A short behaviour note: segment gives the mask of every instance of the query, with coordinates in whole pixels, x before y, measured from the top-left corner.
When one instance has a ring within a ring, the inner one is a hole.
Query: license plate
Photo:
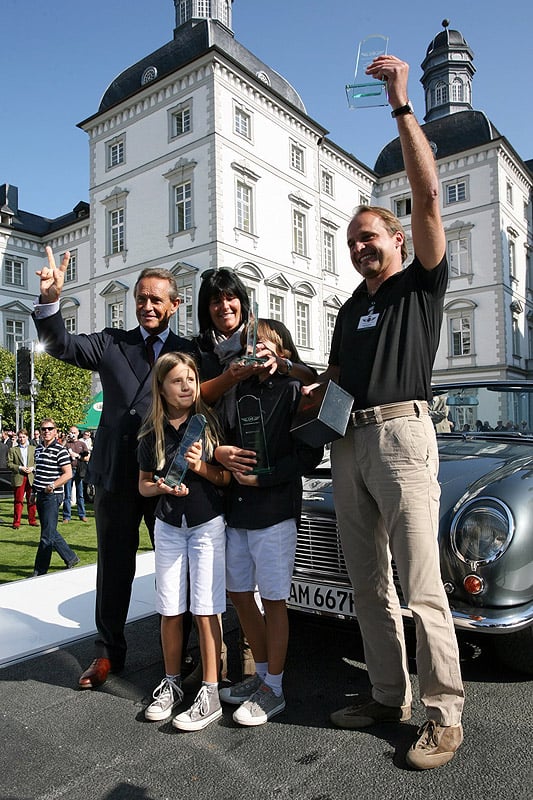
[[[315,611],[325,614],[355,617],[353,594],[351,588],[345,587],[333,587],[311,582],[307,582],[299,580],[293,580],[291,584],[291,590],[288,602],[288,607],[305,611]]]

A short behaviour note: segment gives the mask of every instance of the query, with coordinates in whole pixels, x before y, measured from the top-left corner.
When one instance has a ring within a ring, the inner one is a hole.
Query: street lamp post
[[[32,360],[32,377],[30,383],[30,420],[31,418],[30,427],[30,436],[33,437],[35,428],[35,402],[37,397],[40,390],[40,383],[33,375],[33,357]]]

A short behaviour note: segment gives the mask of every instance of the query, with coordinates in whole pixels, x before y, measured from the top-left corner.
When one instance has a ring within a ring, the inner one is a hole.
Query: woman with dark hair
[[[200,358],[201,390],[203,399],[212,406],[224,395],[239,383],[252,375],[266,370],[270,373],[288,374],[294,369],[293,376],[305,383],[313,380],[316,373],[302,362],[294,362],[273,352],[258,342],[257,356],[265,359],[264,363],[246,364],[237,359],[243,351],[241,336],[250,317],[250,303],[246,287],[236,273],[226,268],[216,270],[208,270],[203,273],[198,299],[199,335],[195,338]]]

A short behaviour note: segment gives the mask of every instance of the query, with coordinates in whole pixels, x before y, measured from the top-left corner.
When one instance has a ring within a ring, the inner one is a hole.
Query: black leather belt
[[[428,414],[428,405],[426,401],[415,400],[381,405],[351,412],[351,423],[356,427],[372,424],[378,424],[385,421],[401,417],[412,416],[419,416]]]

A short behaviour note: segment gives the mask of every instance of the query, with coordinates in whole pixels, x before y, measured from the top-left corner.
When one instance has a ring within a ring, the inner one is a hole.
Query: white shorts
[[[228,592],[253,592],[257,586],[261,598],[269,600],[280,600],[289,598],[296,549],[297,529],[295,519],[289,519],[264,529],[255,530],[226,527],[226,579]]]
[[[156,611],[163,616],[174,616],[184,613],[188,607],[188,591],[190,579],[190,610],[195,615],[212,615],[224,612],[226,605],[225,566],[225,522],[221,515],[199,526],[177,528],[156,518],[154,532],[155,550],[156,598]]]

